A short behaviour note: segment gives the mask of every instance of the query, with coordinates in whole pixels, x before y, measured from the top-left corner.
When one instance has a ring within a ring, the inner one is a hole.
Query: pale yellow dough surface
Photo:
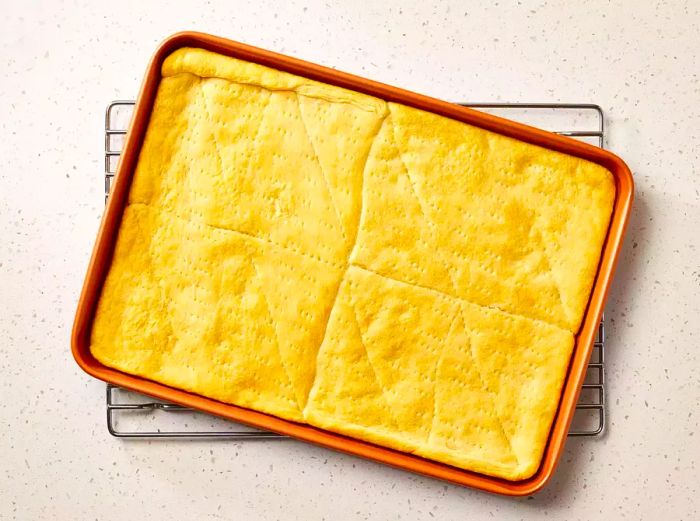
[[[168,57],[122,221],[113,261],[100,299],[92,333],[91,350],[107,366],[220,400],[334,431],[474,471],[513,480],[531,477],[540,463],[578,329],[587,303],[616,194],[610,172],[593,163],[544,149],[433,114],[198,49],[180,49]]]

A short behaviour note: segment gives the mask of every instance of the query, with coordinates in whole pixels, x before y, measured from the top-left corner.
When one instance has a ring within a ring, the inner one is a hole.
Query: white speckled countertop
[[[700,2],[613,2],[525,1],[484,9],[480,3],[380,2],[372,0],[347,2],[207,2],[198,7],[177,2],[122,1],[103,8],[100,2],[3,2],[0,30],[0,407],[0,519],[382,519],[699,519],[700,323]],[[201,29],[446,99],[597,102],[607,111],[608,147],[623,157],[636,175],[637,198],[623,255],[608,306],[607,372],[610,427],[603,439],[569,439],[563,460],[551,484],[537,497],[515,500],[476,492],[291,441],[271,443],[121,441],[109,436],[105,428],[103,384],[83,374],[69,354],[69,334],[76,302],[103,205],[101,182],[104,107],[108,100],[134,97],[148,58],[159,40],[180,29]]]

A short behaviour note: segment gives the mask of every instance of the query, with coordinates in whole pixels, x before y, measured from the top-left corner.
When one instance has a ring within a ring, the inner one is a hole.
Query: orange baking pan
[[[167,401],[190,407],[225,418],[414,472],[495,493],[510,495],[527,495],[539,491],[551,477],[560,457],[586,371],[595,336],[620,250],[633,199],[633,180],[629,169],[620,158],[611,153],[588,144],[491,115],[286,56],[202,33],[184,32],[173,35],[163,42],[152,57],[138,97],[105,213],[102,220],[80,297],[72,333],[72,352],[77,362],[87,373],[104,381]],[[288,421],[263,413],[224,403],[112,369],[98,362],[90,352],[90,334],[101,288],[108,272],[121,218],[161,77],[161,65],[169,54],[181,47],[197,47],[256,63],[305,77],[435,113],[523,141],[598,163],[612,172],[616,182],[616,195],[612,216],[586,313],[579,331],[559,405],[539,469],[532,477],[521,481],[508,481],[464,470],[309,426]]]

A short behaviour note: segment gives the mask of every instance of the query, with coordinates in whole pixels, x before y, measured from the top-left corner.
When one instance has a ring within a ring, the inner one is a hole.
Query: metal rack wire
[[[259,439],[285,439],[282,435],[257,430],[231,422],[223,421],[178,405],[156,401],[151,398],[107,384],[106,399],[107,429],[112,436],[123,438],[218,438],[244,440]],[[602,148],[604,144],[604,114],[599,106],[592,104],[505,103],[460,103],[466,106],[544,128],[559,134],[589,142]],[[605,329],[603,320],[598,328],[593,351],[569,436],[599,436],[604,432],[606,423],[605,385]],[[107,107],[105,118],[105,201],[109,194],[126,133],[134,102],[130,100],[112,101]],[[138,426],[131,428],[119,428],[118,424],[125,416],[136,413]],[[156,427],[152,426],[159,418],[161,412],[167,415],[168,427]],[[191,428],[190,421],[200,426]],[[147,421],[151,426],[142,426]]]

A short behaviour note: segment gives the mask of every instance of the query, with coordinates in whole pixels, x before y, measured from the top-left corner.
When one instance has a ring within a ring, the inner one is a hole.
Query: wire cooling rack
[[[223,438],[243,440],[250,439],[285,439],[282,435],[258,430],[227,421],[174,404],[158,401],[146,396],[107,384],[106,393],[107,430],[115,437],[128,438]],[[591,104],[506,103],[461,103],[466,106],[542,128],[596,145],[604,148],[604,117],[601,107]],[[605,387],[605,330],[603,319],[598,329],[592,354],[572,425],[568,436],[598,436],[604,433],[606,422]],[[109,194],[134,104],[131,100],[112,101],[107,107],[105,118],[105,201]]]

